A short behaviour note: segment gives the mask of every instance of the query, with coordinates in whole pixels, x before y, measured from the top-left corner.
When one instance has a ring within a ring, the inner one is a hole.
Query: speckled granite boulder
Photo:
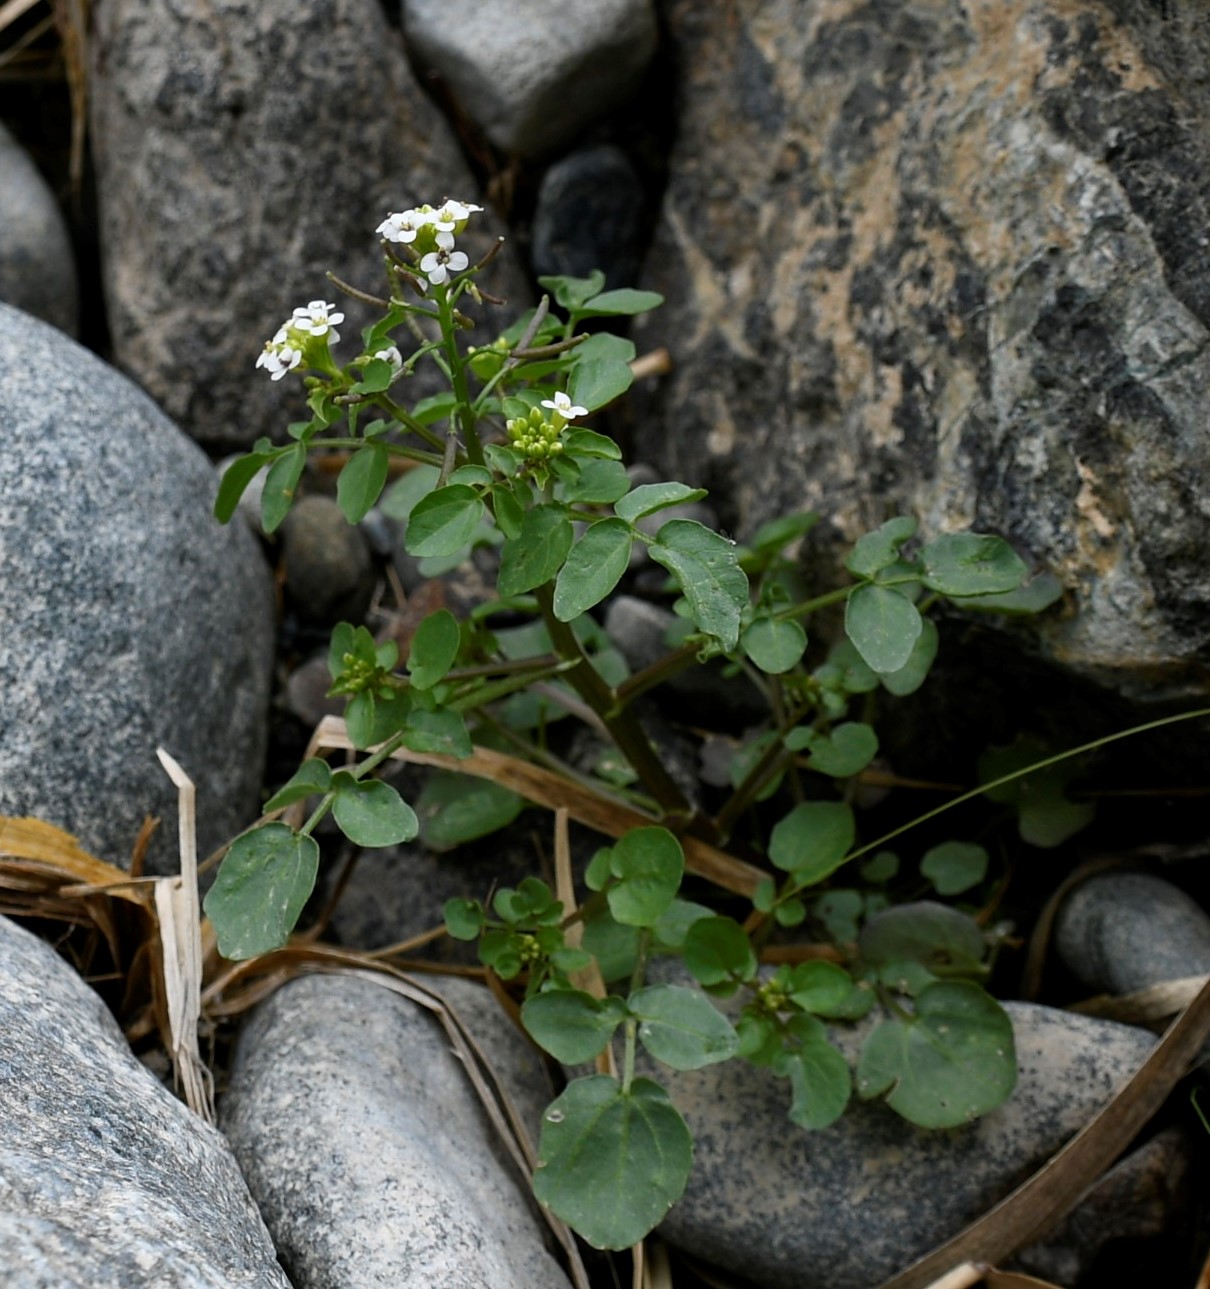
[[[67,227],[54,195],[33,162],[8,131],[0,123],[0,301],[26,311],[74,336],[78,325],[78,285],[72,248]]]
[[[854,1103],[839,1122],[814,1134],[795,1128],[786,1118],[787,1085],[768,1072],[735,1061],[690,1073],[659,1072],[695,1136],[695,1162],[686,1192],[659,1229],[670,1242],[769,1289],[872,1289],[902,1267],[952,1235],[1019,1184],[1073,1134],[1143,1062],[1155,1038],[1145,1031],[1026,1004],[1008,1003],[1016,1034],[1020,1078],[1011,1101],[968,1127],[930,1133],[908,1124],[880,1103]],[[855,1048],[859,1030],[837,1039]]]
[[[85,847],[112,863],[127,865],[145,814],[167,818],[150,851],[151,868],[176,872],[175,791],[154,754],[157,745],[169,750],[197,784],[199,844],[205,855],[257,815],[274,640],[273,592],[264,559],[243,523],[221,527],[210,514],[216,479],[204,455],[132,383],[56,329],[0,304],[0,783],[0,814],[37,816],[77,834]]]
[[[475,201],[477,192],[453,134],[410,72],[398,32],[389,28],[380,5],[362,0],[318,0],[301,6],[285,0],[110,0],[95,13],[90,77],[91,141],[96,160],[107,312],[117,364],[136,378],[191,436],[209,445],[248,446],[262,434],[281,434],[303,407],[299,381],[272,382],[253,367],[263,345],[295,307],[317,298],[336,299],[327,271],[376,294],[385,286],[376,228],[389,212],[450,197]],[[489,290],[518,303],[527,288],[506,252],[484,281]],[[341,299],[347,318],[335,354],[342,361],[355,355],[360,326],[375,315],[357,301]],[[486,340],[506,311],[483,309]],[[500,228],[491,228],[479,243],[481,255]],[[431,392],[419,374],[411,394]]]
[[[532,156],[549,153],[571,142],[580,131],[623,101],[650,60],[658,38],[652,0],[563,0],[554,11],[547,0],[402,0],[405,35],[418,59],[438,73],[453,92],[462,110],[504,151]]]
[[[0,1032],[4,1040],[0,1067],[0,1215],[1,1281],[13,1289],[289,1289],[268,1235],[225,1140],[166,1090],[134,1057],[104,1004],[49,946],[9,920],[0,917]]]
[[[663,463],[674,477],[731,493],[741,536],[774,514],[814,507],[848,540],[901,511],[915,512],[930,533],[971,525],[1009,537],[1025,555],[1052,567],[1073,593],[1075,614],[1050,616],[1039,628],[1045,656],[1149,700],[1202,686],[1210,642],[1210,449],[1204,404],[1210,365],[1210,29],[1197,6],[1084,0],[926,0],[922,3],[774,0],[743,6],[672,0],[662,11],[679,78],[677,136],[659,229],[642,283],[669,299],[633,332],[641,348],[668,345],[674,369],[652,411],[663,417]]]
[[[315,975],[289,983],[258,1008],[240,1037],[229,1090],[220,1108],[221,1121],[278,1247],[284,1266],[298,1289],[335,1285],[389,1285],[394,1289],[568,1289],[569,1281],[545,1246],[542,1223],[527,1197],[527,1183],[505,1158],[442,1029],[421,1007],[368,980]],[[519,1034],[483,1035],[494,1060],[508,1064],[523,1115],[533,1124],[546,1101],[537,1061]],[[461,1012],[475,1006],[473,985],[450,993]]]
[[[1064,964],[1090,989],[1111,994],[1131,993],[1161,982],[1210,973],[1210,917],[1198,902],[1164,878],[1144,872],[1110,871],[1093,875],[1071,892],[1062,905],[1055,926],[1055,947]]]

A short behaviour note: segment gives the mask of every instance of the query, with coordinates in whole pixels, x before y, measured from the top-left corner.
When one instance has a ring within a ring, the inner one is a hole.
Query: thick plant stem
[[[597,671],[582,649],[569,624],[560,621],[553,612],[553,594],[548,584],[534,591],[557,654],[566,659],[575,659],[576,665],[567,671],[564,677],[599,717],[612,738],[670,822],[678,820],[687,825],[695,812],[679,787],[668,773],[637,718],[631,710],[616,711],[613,692]]]
[[[482,466],[485,462],[476,427],[476,418],[466,378],[465,367],[457,345],[453,306],[446,291],[439,288],[435,293],[439,311],[439,322],[451,383],[457,402],[457,416],[468,458],[472,463]]]

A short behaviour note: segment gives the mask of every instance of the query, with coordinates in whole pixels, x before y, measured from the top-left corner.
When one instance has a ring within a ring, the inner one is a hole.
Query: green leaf
[[[748,580],[736,560],[735,547],[723,537],[695,521],[671,520],[661,527],[649,552],[652,558],[674,574],[689,605],[694,622],[702,631],[719,639],[725,651],[732,652],[738,644],[741,616],[748,603]]]
[[[728,917],[712,916],[695,921],[688,929],[682,954],[683,964],[693,977],[704,986],[713,987],[727,983],[753,980],[757,971],[757,960],[748,936],[737,922]]]
[[[860,872],[865,881],[878,884],[888,882],[896,876],[899,870],[899,858],[895,853],[883,850],[876,853],[861,865]]]
[[[395,372],[391,363],[383,359],[372,358],[364,365],[362,379],[351,386],[350,393],[357,394],[371,394],[385,391],[390,385]]]
[[[406,525],[414,508],[423,497],[433,492],[440,477],[440,471],[436,466],[421,464],[410,470],[389,489],[383,499],[382,509],[385,514],[400,523]]]
[[[430,689],[445,677],[457,657],[461,639],[459,624],[447,609],[440,609],[428,614],[414,633],[407,666],[410,674],[413,687],[420,690]]]
[[[590,525],[572,549],[557,577],[553,602],[554,614],[561,622],[571,621],[606,598],[613,590],[628,567],[633,537],[630,527],[620,519],[604,519]]]
[[[334,775],[332,786],[336,793],[332,809],[335,821],[349,840],[360,846],[378,848],[399,844],[414,839],[419,832],[419,822],[415,813],[393,787],[379,780],[356,780],[349,773],[341,771]]]
[[[266,534],[271,534],[279,527],[291,507],[305,463],[307,448],[300,442],[279,455],[269,470],[262,494],[262,526]]]
[[[866,583],[856,588],[846,603],[845,632],[863,660],[876,673],[897,673],[908,664],[915,644],[922,631],[922,617],[911,601],[894,589]]]
[[[574,534],[573,527],[562,506],[553,504],[535,507],[527,513],[519,536],[504,543],[497,582],[499,595],[506,598],[534,589],[553,578],[562,566],[571,548]]]
[[[804,511],[776,518],[763,524],[746,544],[755,551],[764,554],[775,554],[793,541],[806,534],[818,523],[819,516],[816,512]]]
[[[842,688],[847,695],[870,692],[878,688],[880,678],[867,664],[849,639],[843,637],[830,649],[826,665],[815,673],[822,684],[829,673],[836,675]]]
[[[599,915],[585,922],[581,945],[595,957],[603,979],[607,984],[631,978],[636,964],[640,934],[640,928],[620,924],[605,910]]]
[[[788,735],[787,746],[796,746],[800,743],[810,751],[807,768],[832,777],[847,778],[865,769],[877,754],[879,744],[876,733],[870,726],[860,722],[846,722],[835,727],[827,734],[808,728],[792,744]],[[799,734],[801,727],[790,734]]]
[[[780,621],[770,618],[761,618],[752,623],[744,632],[742,638],[742,648],[754,664],[767,674],[783,674],[795,666],[801,659],[807,645],[807,635],[799,623],[793,620]]]
[[[676,985],[654,985],[637,991],[629,997],[629,1009],[639,1019],[638,1038],[655,1059],[677,1070],[693,1070],[728,1059],[736,1054],[738,1039],[729,1021],[699,991]]]
[[[510,487],[503,485],[498,485],[493,488],[494,516],[497,526],[505,538],[515,539],[520,536],[524,522],[525,510]]]
[[[388,470],[388,453],[382,442],[374,441],[366,444],[355,452],[341,471],[337,485],[337,501],[346,519],[351,524],[358,524],[376,503],[386,482]]]
[[[450,417],[458,406],[457,397],[450,391],[432,395],[418,401],[413,407],[411,413],[412,418],[424,425],[428,426]]]
[[[821,1016],[842,1016],[846,1014],[848,1000],[853,988],[853,981],[846,971],[834,963],[823,961],[810,961],[796,965],[788,974],[788,986],[791,998],[802,1010]]]
[[[829,935],[835,942],[847,943],[856,940],[858,936],[858,922],[864,907],[864,900],[861,892],[851,889],[829,890],[814,901],[812,912],[824,925]]]
[[[237,837],[226,854],[214,883],[204,901],[204,908],[215,929],[220,955],[232,961],[246,960],[284,945],[314,887],[319,861],[319,847],[312,837],[298,834],[282,823],[270,823]]]
[[[845,562],[846,568],[857,577],[871,578],[898,560],[900,547],[915,533],[917,525],[915,518],[897,517],[886,522],[875,532],[867,534],[859,539]]]
[[[967,611],[1021,615],[1039,613],[1052,605],[1062,598],[1064,591],[1063,584],[1051,573],[1042,571],[1018,589],[1002,593],[971,597],[950,596],[951,603]]]
[[[916,1000],[916,1017],[884,1020],[867,1038],[859,1060],[857,1075],[858,1094],[865,1100],[887,1091],[886,1101],[899,1115],[924,1128],[960,1127],[1002,1104],[1013,1093],[1017,1074],[1012,1023],[1003,1009],[978,986],[964,981],[944,981],[927,986]]]
[[[605,284],[605,274],[595,269],[587,278],[579,278],[567,275],[554,275],[539,277],[538,282],[545,290],[550,291],[558,305],[566,312],[574,312],[590,299],[600,294]]]
[[[581,462],[581,471],[579,479],[565,486],[563,497],[568,502],[607,504],[619,501],[630,491],[631,482],[624,466],[617,460],[592,457]]]
[[[484,916],[482,907],[478,901],[462,898],[454,898],[445,902],[443,909],[443,916],[447,932],[452,938],[462,941],[472,941],[478,938],[484,927]]]
[[[798,805],[771,830],[769,846],[769,858],[776,867],[791,872],[797,885],[810,885],[822,880],[840,865],[851,848],[855,837],[855,824],[851,808],[847,804],[836,802],[805,802]]]
[[[665,482],[638,486],[614,506],[615,513],[629,523],[634,523],[641,518],[665,508],[701,499],[707,495],[706,489],[692,488],[679,482]]]
[[[1041,847],[1056,847],[1089,824],[1096,813],[1093,802],[1072,802],[1066,795],[1067,784],[1080,770],[1078,763],[1067,761],[1040,769],[985,793],[990,800],[1011,805],[1018,811],[1018,828],[1021,838],[1029,844]],[[1050,754],[1044,744],[1035,737],[1027,735],[1019,738],[1009,747],[989,748],[979,762],[979,782],[987,783],[1045,759]]]
[[[214,515],[221,523],[227,523],[235,512],[241,497],[254,478],[272,457],[269,453],[254,453],[236,458],[223,473],[214,504]]]
[[[459,712],[446,708],[438,708],[430,711],[417,706],[408,713],[405,729],[404,743],[413,751],[424,753],[433,753],[464,759],[472,755],[474,749],[465,721]]]
[[[590,412],[600,408],[611,402],[629,389],[634,379],[632,370],[628,363],[613,359],[580,360],[572,370],[568,392],[573,404],[583,406]]]
[[[880,681],[886,690],[896,696],[905,696],[916,691],[924,682],[937,654],[939,642],[939,635],[936,625],[929,619],[923,617],[921,632],[905,665],[897,671],[880,675]]]
[[[617,289],[594,296],[574,310],[578,317],[609,316],[632,316],[655,309],[664,303],[664,297],[656,292],[631,289]]]
[[[621,461],[621,450],[614,440],[605,435],[589,430],[576,428],[568,431],[564,439],[566,453],[576,456]]]
[[[411,510],[405,537],[406,548],[411,555],[419,557],[452,555],[469,543],[484,514],[484,504],[469,485],[459,484],[439,488],[420,499]]]
[[[265,804],[264,812],[269,813],[283,808],[288,805],[311,796],[325,794],[331,785],[331,772],[328,763],[320,758],[310,758],[303,763],[287,783],[280,788]]]
[[[950,841],[931,848],[921,860],[921,873],[931,881],[938,893],[946,896],[959,894],[972,888],[984,880],[987,872],[989,857],[985,848],[977,844],[958,841]]]
[[[454,773],[440,773],[430,776],[416,803],[425,844],[435,851],[445,851],[496,831],[514,821],[521,811],[524,802],[517,794],[490,781]]]
[[[930,901],[920,901],[892,906],[872,916],[861,930],[858,945],[862,961],[872,966],[901,961],[919,962],[935,974],[983,974],[982,963],[987,947],[982,930],[972,917],[951,907]]]
[[[535,1196],[595,1248],[620,1250],[634,1245],[654,1228],[684,1191],[692,1163],[692,1140],[686,1124],[660,1085],[648,1079],[636,1078],[627,1091],[606,1075],[574,1080],[544,1114],[534,1186]]]
[[[573,1065],[593,1060],[606,1046],[617,1027],[626,1018],[626,1006],[619,998],[611,997],[599,1000],[584,992],[560,989],[538,994],[523,1004],[521,1016],[525,1029],[542,1048],[564,1064]]]
[[[1021,586],[1028,574],[1028,568],[1007,543],[998,537],[966,532],[941,535],[925,545],[920,554],[924,570],[921,581],[929,588],[947,595],[976,596],[1014,591]]]
[[[669,907],[676,896],[684,869],[684,858],[680,844],[672,833],[662,827],[642,827],[628,831],[612,849],[610,864],[612,875],[618,881],[606,891],[609,907],[615,920],[626,925],[651,927]]]
[[[792,1091],[792,1101],[789,1116],[794,1123],[807,1130],[817,1130],[826,1127],[841,1117],[848,1103],[852,1087],[852,1076],[844,1056],[826,1040],[826,1031],[821,1023],[814,1021],[815,1030],[800,1041],[800,1046],[780,1052],[773,1060],[773,1071],[789,1079]],[[811,1021],[810,1017],[801,1017],[802,1021]]]

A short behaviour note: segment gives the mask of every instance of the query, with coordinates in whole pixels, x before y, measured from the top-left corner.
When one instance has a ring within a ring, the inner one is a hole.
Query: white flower
[[[403,243],[410,243],[414,241],[420,229],[430,222],[430,215],[417,209],[410,209],[402,212],[391,213],[375,230],[386,240]]]
[[[569,396],[563,392],[555,392],[553,400],[542,400],[541,405],[551,409],[559,414],[567,421],[587,414],[588,409],[571,403]]]
[[[483,207],[473,204],[466,204],[447,198],[443,206],[431,215],[432,222],[440,231],[454,231],[458,225],[465,222],[471,214],[482,211]]]
[[[343,322],[345,315],[341,312],[330,312],[336,308],[335,303],[327,303],[322,300],[313,300],[305,307],[296,308],[293,312],[293,317],[289,325],[302,333],[320,337],[330,334],[331,342],[339,341],[339,335],[334,329],[336,324]]]
[[[396,345],[378,350],[371,355],[372,359],[386,361],[391,367],[393,373],[397,373],[402,370],[403,364],[402,356]]]
[[[451,273],[458,273],[465,269],[469,263],[467,255],[460,251],[453,251],[443,246],[436,251],[426,254],[421,260],[420,265],[421,271],[425,273],[432,284],[437,285],[445,283]]]
[[[278,381],[289,371],[298,366],[302,359],[301,351],[286,342],[285,328],[281,328],[272,341],[267,343],[255,365],[268,371],[272,380]]]

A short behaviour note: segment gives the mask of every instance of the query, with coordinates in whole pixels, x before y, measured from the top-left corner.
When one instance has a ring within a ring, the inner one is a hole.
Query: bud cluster
[[[557,426],[552,420],[548,420],[538,408],[532,408],[527,416],[509,419],[506,423],[506,429],[511,446],[531,462],[540,462],[563,451],[565,446],[561,440],[562,425]]]

